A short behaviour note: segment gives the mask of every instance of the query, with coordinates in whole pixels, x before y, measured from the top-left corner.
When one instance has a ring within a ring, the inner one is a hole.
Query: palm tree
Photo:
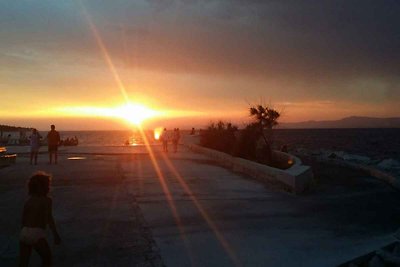
[[[274,109],[268,106],[260,105],[249,107],[250,117],[254,118],[255,122],[252,124],[258,129],[258,133],[262,138],[266,146],[267,160],[270,164],[272,160],[272,145],[273,141],[272,136],[272,130],[274,126],[278,125],[278,118],[280,117],[280,113]]]

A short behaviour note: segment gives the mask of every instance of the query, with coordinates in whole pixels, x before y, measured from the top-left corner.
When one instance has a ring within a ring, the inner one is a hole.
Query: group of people
[[[30,179],[28,183],[28,192],[30,197],[25,203],[22,215],[22,228],[20,232],[20,261],[19,266],[29,266],[30,257],[33,249],[37,252],[41,258],[43,266],[52,266],[52,255],[50,247],[46,237],[46,229],[48,225],[54,237],[54,243],[57,245],[61,243],[61,239],[56,227],[52,212],[52,199],[48,196],[50,185],[51,175],[43,172],[36,172]],[[61,141],[59,132],[55,130],[55,125],[51,125],[51,129],[46,136],[48,146],[49,158],[49,163],[52,164],[54,159],[54,163],[57,164],[58,158],[57,151]],[[34,163],[36,166],[40,144],[42,137],[35,128],[29,137],[31,153],[30,154],[30,164]]]
[[[54,237],[54,243],[57,245],[61,243],[61,239],[56,227],[52,212],[52,200],[48,195],[50,188],[51,175],[43,172],[36,172],[30,179],[28,183],[28,192],[30,197],[25,203],[22,215],[22,226],[19,237],[20,247],[20,261],[19,266],[29,266],[30,257],[33,249],[37,252],[41,258],[42,262],[42,266],[52,266],[52,255],[50,247],[46,237],[46,229],[48,225]],[[49,158],[49,163],[52,164],[54,159],[54,163],[57,164],[58,158],[57,151],[61,141],[59,132],[55,130],[55,125],[51,125],[51,129],[46,136],[48,146]],[[31,151],[30,156],[30,164],[37,164],[38,153],[40,146],[40,141],[42,137],[36,129],[32,129],[32,133],[29,137]]]
[[[28,266],[32,250],[35,250],[41,258],[43,266],[52,266],[52,255],[50,247],[46,237],[46,229],[48,225],[54,237],[54,243],[57,245],[61,243],[61,239],[56,227],[52,212],[52,199],[48,196],[50,185],[51,175],[43,172],[38,172],[31,177],[28,184],[29,199],[25,203],[22,215],[22,228],[20,232],[20,266]],[[60,141],[60,135],[55,129],[55,125],[51,125],[51,129],[47,135],[49,158],[49,163],[52,164],[54,156],[54,163],[57,164],[57,152]],[[181,136],[179,128],[175,128],[172,132],[168,132],[165,127],[160,137],[164,152],[168,152],[168,144],[171,140],[173,147],[173,152],[177,152],[179,141]],[[40,141],[42,138],[37,130],[33,129],[29,138],[31,149],[31,154],[30,163],[37,164],[37,158],[40,145]]]
[[[180,138],[181,137],[179,128],[174,128],[172,134],[168,132],[166,128],[164,128],[164,129],[160,136],[160,140],[162,143],[164,152],[168,152],[168,144],[171,140],[173,147],[173,151],[175,154],[178,150],[178,146]]]
[[[46,138],[47,138],[49,157],[49,163],[52,164],[53,162],[53,156],[54,158],[54,163],[57,164],[58,160],[58,154],[57,156],[58,146],[61,140],[59,132],[55,130],[55,125],[51,125],[51,129],[48,133]],[[30,143],[30,164],[37,164],[38,154],[40,146],[40,141],[42,137],[36,129],[32,129],[32,133],[29,137]]]
[[[77,137],[75,135],[74,137],[68,138],[68,136],[65,140],[61,140],[60,143],[60,145],[67,146],[77,146],[79,143],[79,141]]]

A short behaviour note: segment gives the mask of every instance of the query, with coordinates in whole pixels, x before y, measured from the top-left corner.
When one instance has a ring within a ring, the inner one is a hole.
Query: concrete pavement
[[[0,216],[0,266],[15,266],[20,215],[26,194],[25,184],[30,174],[38,168],[53,174],[54,213],[63,239],[63,245],[54,249],[56,266],[163,266],[230,266],[234,265],[249,266],[332,266],[374,249],[393,240],[391,235],[400,224],[400,198],[397,192],[382,182],[355,172],[330,166],[315,166],[317,178],[320,179],[316,191],[308,195],[296,196],[280,192],[269,186],[257,182],[218,166],[204,156],[192,153],[184,149],[176,154],[164,155],[156,145],[154,159],[140,149],[134,155],[121,155],[119,147],[116,155],[101,155],[101,151],[91,154],[91,148],[80,148],[76,153],[72,150],[61,156],[59,166],[47,165],[45,155],[41,155],[38,167],[28,165],[28,158],[19,158],[17,164],[0,170],[0,211],[7,216]],[[67,160],[68,156],[84,154],[84,160]],[[33,262],[39,261],[35,255]]]
[[[85,155],[86,159],[80,160],[68,160],[66,155],[60,155],[59,165],[48,165],[46,157],[40,156],[38,166],[30,166],[27,158],[19,157],[17,164],[0,170],[0,212],[0,266],[16,266],[18,253],[18,236],[23,205],[27,195],[26,184],[30,175],[37,170],[42,170],[53,174],[51,197],[53,197],[54,215],[62,240],[61,246],[52,246],[55,266],[159,266],[163,265],[151,236],[151,230],[146,226],[144,219],[135,199],[126,189],[123,175],[119,164],[126,159],[119,156]],[[39,257],[33,252],[31,266],[39,266]],[[52,235],[48,233],[49,240],[52,245]]]
[[[160,249],[162,258],[167,266],[230,266],[234,264],[246,266],[334,266],[353,257],[373,249],[393,240],[391,234],[400,225],[400,199],[397,192],[385,184],[370,177],[344,169],[332,172],[332,166],[326,166],[317,171],[321,179],[316,192],[309,195],[297,196],[286,194],[215,165],[203,156],[185,151],[167,156],[158,155],[156,163],[162,171],[162,178],[157,177],[151,162],[147,161],[121,164],[123,171],[129,182],[129,191],[135,195]],[[169,190],[172,196],[172,207],[166,196]],[[160,185],[163,178],[168,189]],[[173,216],[175,206],[177,216]]]

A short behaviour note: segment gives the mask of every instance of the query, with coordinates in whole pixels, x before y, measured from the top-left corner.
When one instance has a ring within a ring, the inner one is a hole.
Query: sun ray
[[[138,128],[140,133],[145,143],[145,146],[148,151],[151,161],[155,170],[161,186],[166,198],[176,223],[181,236],[183,240],[190,257],[190,260],[193,261],[192,254],[183,228],[183,224],[180,218],[175,204],[165,178],[157,161],[145,134],[139,123]],[[114,65],[106,47],[98,31],[85,7],[82,2],[80,2],[84,16],[88,24],[93,35],[100,50],[107,65],[110,70],[119,89],[127,104],[131,103],[127,94],[123,83]]]
[[[138,128],[143,140],[153,166],[155,170],[161,186],[168,203],[177,226],[189,256],[191,262],[193,267],[193,257],[190,248],[183,226],[183,224],[180,217],[174,200],[167,184],[165,177],[162,172],[154,153],[148,140],[146,135],[140,125]]]
[[[177,170],[169,158],[163,153],[163,158],[167,165],[169,169],[174,175],[177,180],[196,207],[207,224],[213,232],[218,240],[221,244],[224,249],[225,250],[235,266],[241,266],[240,261],[231,247],[227,241],[221,233],[216,225],[197,199],[194,195],[188,184],[186,183],[184,179]]]
[[[122,95],[127,103],[129,102],[129,98],[126,92],[125,86],[124,85],[117,71],[109,53],[101,37],[101,36],[92,20],[90,15],[87,11],[84,5],[81,1],[78,1],[80,5],[85,19],[88,24],[103,57],[114,78],[115,81]]]

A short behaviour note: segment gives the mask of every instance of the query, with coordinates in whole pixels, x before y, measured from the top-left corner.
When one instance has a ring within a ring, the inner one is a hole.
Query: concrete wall
[[[313,178],[311,167],[302,165],[301,160],[299,158],[289,154],[281,152],[274,152],[275,155],[281,159],[279,160],[293,161],[293,165],[289,169],[283,170],[271,167],[266,165],[240,158],[234,157],[228,154],[199,146],[199,145],[194,144],[187,145],[192,151],[204,154],[215,160],[222,165],[238,172],[243,173],[260,181],[272,183],[279,185],[284,190],[289,191],[297,194],[306,191],[311,186]]]
[[[360,170],[374,177],[387,183],[395,188],[395,189],[400,190],[400,179],[399,179],[394,176],[390,174],[370,166],[367,166],[360,164],[349,162],[344,161],[346,160],[326,159],[316,159],[320,162],[323,162],[333,164],[350,168],[357,170]]]
[[[12,139],[19,139],[20,137],[20,132],[18,131],[3,131],[2,133],[2,137],[4,138],[8,138],[8,136]]]

